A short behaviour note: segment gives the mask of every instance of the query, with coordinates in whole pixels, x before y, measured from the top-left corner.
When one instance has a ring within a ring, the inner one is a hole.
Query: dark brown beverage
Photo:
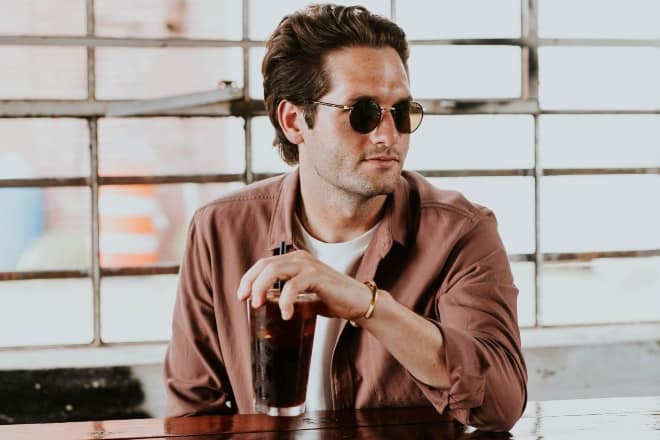
[[[250,316],[252,344],[252,364],[253,384],[255,395],[255,409],[259,412],[274,415],[298,415],[303,413],[305,408],[305,400],[314,335],[318,298],[315,294],[305,293],[299,294],[295,304],[293,317],[286,321],[282,319],[278,302],[279,290],[268,291],[266,304],[258,309],[250,308]]]

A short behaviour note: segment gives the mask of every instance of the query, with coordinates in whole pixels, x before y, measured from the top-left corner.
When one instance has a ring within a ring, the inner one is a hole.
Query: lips
[[[374,157],[369,157],[364,160],[371,161],[381,161],[383,162],[394,161],[398,162],[399,160],[397,156],[372,156]]]

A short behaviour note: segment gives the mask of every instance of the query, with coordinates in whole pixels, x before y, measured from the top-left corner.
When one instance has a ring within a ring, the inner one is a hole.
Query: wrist
[[[360,315],[355,319],[348,321],[354,327],[359,327],[361,322],[362,323],[372,318],[375,312],[378,300],[379,294],[379,290],[375,282],[371,281],[366,281],[362,284],[368,289],[370,297],[370,301],[367,307],[365,312]]]

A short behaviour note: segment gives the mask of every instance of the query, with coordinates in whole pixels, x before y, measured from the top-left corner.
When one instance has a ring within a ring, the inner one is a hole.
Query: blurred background
[[[243,185],[289,170],[272,146],[273,131],[264,112],[260,68],[265,41],[283,15],[309,4],[305,1],[225,0],[0,0],[0,363],[0,423],[163,415],[161,362],[169,335],[179,265],[189,220],[197,207]],[[520,292],[518,310],[529,371],[531,400],[660,394],[660,13],[660,0],[369,0],[360,4],[401,24],[411,41],[410,73],[413,96],[423,104],[428,116],[412,138],[406,168],[422,172],[441,188],[455,189],[495,211]]]

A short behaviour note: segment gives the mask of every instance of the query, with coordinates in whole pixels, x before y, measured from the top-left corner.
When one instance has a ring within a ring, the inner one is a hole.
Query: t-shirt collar
[[[378,241],[380,244],[372,243],[380,248],[385,253],[391,247],[393,240],[406,248],[409,244],[409,233],[413,220],[413,214],[409,206],[409,200],[408,181],[401,175],[393,192],[387,199],[383,218],[377,230],[373,241]],[[294,220],[297,196],[299,187],[299,171],[297,169],[282,178],[269,228],[269,251],[279,248],[281,241],[285,241],[288,248],[301,249],[305,246],[294,233]]]

